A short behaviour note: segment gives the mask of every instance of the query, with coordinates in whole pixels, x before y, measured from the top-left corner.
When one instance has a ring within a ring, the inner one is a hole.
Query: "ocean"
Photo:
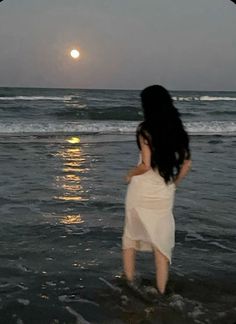
[[[176,246],[174,252],[167,297],[159,302],[148,302],[125,287],[122,277],[121,238],[124,219],[124,201],[126,190],[124,178],[127,171],[138,162],[138,149],[135,142],[135,130],[142,117],[139,95],[139,91],[13,88],[0,88],[0,144],[1,148],[0,163],[0,226],[0,324],[7,324],[118,323],[189,324],[193,323],[236,324],[236,222],[235,213],[236,179],[235,147],[236,141],[236,92],[172,91],[173,101],[180,112],[185,126],[190,135],[193,165],[190,173],[177,189],[174,212],[176,224]],[[139,253],[137,261],[138,276],[150,286],[154,283],[155,270],[152,255]]]

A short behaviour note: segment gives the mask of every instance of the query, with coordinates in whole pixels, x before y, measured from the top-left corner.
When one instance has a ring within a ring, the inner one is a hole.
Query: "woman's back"
[[[183,126],[179,113],[173,104],[172,99],[167,91],[163,87],[155,85],[147,88],[141,93],[142,103],[144,111],[144,121],[138,126],[136,134],[137,139],[137,143],[140,149],[140,136],[146,140],[151,150],[151,164],[153,169],[158,169],[162,177],[165,179],[166,183],[173,180],[179,172],[184,160],[190,159],[189,139],[188,135]]]

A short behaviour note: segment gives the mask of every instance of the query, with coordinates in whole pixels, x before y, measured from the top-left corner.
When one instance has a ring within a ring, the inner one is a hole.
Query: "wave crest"
[[[173,100],[176,101],[236,101],[236,97],[232,97],[214,96],[173,96]]]
[[[134,134],[138,123],[137,122],[117,121],[112,122],[110,121],[94,121],[92,122],[87,120],[82,123],[71,122],[65,123],[46,123],[48,122],[30,123],[20,122],[16,124],[8,122],[9,123],[0,123],[0,134],[10,135],[23,134],[46,134],[71,133],[98,134],[96,133],[105,134]],[[230,121],[214,121],[206,122],[201,121],[197,122],[188,122],[184,124],[188,132],[192,135],[236,135],[236,122]]]
[[[73,101],[79,99],[80,99],[80,97],[72,95],[66,95],[64,96],[8,96],[10,97],[4,96],[0,96],[0,100],[5,101],[36,101],[38,100],[43,101],[41,100],[48,101]],[[210,96],[206,95],[200,96],[201,95],[189,96],[180,96],[176,95],[172,97],[174,101],[193,101],[191,102],[198,101],[236,101],[236,97],[230,96]],[[95,101],[107,102],[107,101],[112,103],[112,106],[114,106],[114,99],[110,98],[92,98],[89,97],[86,99],[92,102]],[[120,107],[120,98],[118,101]]]
[[[64,96],[60,97],[56,96],[18,96],[6,97],[2,96],[1,95],[0,100],[11,101],[21,100],[26,101],[30,101],[45,100],[62,101],[68,101],[72,99],[72,97],[70,96]]]

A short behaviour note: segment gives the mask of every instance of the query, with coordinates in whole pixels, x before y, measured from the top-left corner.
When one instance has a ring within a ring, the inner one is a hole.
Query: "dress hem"
[[[168,253],[163,252],[161,248],[149,242],[144,241],[140,240],[135,240],[131,238],[126,235],[122,238],[123,242],[125,237],[129,240],[135,243],[131,246],[130,247],[127,245],[122,244],[122,250],[125,250],[131,248],[135,249],[135,251],[146,252],[150,252],[150,253],[154,251],[154,249],[156,249],[167,258],[170,264],[172,263],[171,258],[171,257],[166,254]],[[150,246],[150,248],[139,248],[138,245],[141,246],[142,243]],[[138,243],[136,242],[141,242],[141,245],[140,243],[136,244]],[[173,246],[172,250],[174,248]]]

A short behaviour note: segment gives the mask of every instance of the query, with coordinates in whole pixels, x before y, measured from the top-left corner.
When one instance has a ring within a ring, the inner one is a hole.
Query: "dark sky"
[[[234,3],[228,0],[77,0],[42,0],[38,1],[26,0],[6,0],[0,3],[0,86],[63,87],[86,88],[102,88],[139,89],[153,83],[160,83],[171,89],[216,90],[236,90],[236,7]],[[70,58],[69,51],[74,47],[79,48],[81,52],[80,61],[75,61]]]

